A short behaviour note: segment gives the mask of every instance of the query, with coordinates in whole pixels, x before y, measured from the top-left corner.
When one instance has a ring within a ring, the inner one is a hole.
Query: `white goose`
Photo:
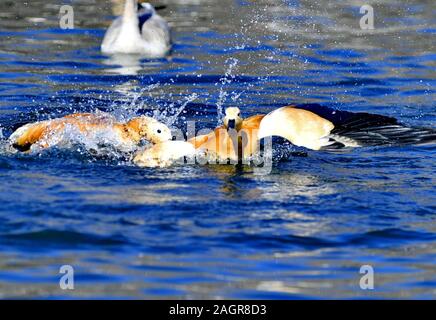
[[[155,9],[151,4],[147,3],[138,4],[138,0],[125,0],[123,15],[115,19],[105,34],[101,47],[102,52],[106,54],[137,54],[144,55],[148,57],[163,57],[171,50],[171,44],[170,31],[167,23],[162,17],[157,14]]]

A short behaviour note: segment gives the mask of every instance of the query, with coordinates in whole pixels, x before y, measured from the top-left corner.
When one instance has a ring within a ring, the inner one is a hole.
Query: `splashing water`
[[[194,93],[192,94],[186,98],[185,102],[176,110],[175,114],[171,116],[168,120],[165,121],[166,125],[171,126],[176,120],[180,114],[185,108],[188,104],[194,101],[198,98],[198,94]]]
[[[159,107],[157,103],[156,107],[146,105],[147,101],[141,99],[145,93],[150,92],[166,85],[162,85],[159,83],[153,83],[139,90],[132,87],[131,90],[124,92],[125,97],[129,98],[128,102],[118,105],[114,102],[110,111],[106,112],[97,108],[92,112],[97,115],[100,115],[108,120],[108,125],[106,129],[100,129],[90,133],[84,134],[74,126],[67,125],[64,130],[52,134],[43,141],[42,145],[49,145],[52,152],[38,144],[31,146],[30,154],[39,155],[55,152],[63,152],[67,151],[73,154],[86,156],[95,159],[105,158],[118,159],[138,150],[139,146],[135,145],[121,145],[111,129],[111,123],[118,122],[125,122],[137,116],[139,110],[146,108],[155,109],[152,116],[156,119],[165,123],[169,126],[173,125],[188,104],[194,101],[199,97],[196,93],[191,94],[177,102],[168,104],[164,104],[164,108]],[[0,154],[14,154],[18,152],[9,144],[8,140],[3,134],[3,129],[0,125]],[[74,113],[76,110],[70,110]]]
[[[4,136],[3,133],[3,129],[1,125],[0,126],[0,155],[3,154],[7,153],[8,149],[8,145],[7,140]]]
[[[222,120],[224,116],[223,109],[223,105],[227,98],[229,94],[224,90],[224,87],[228,84],[230,84],[235,77],[233,73],[233,69],[238,65],[239,60],[235,58],[230,58],[226,60],[226,64],[228,64],[228,67],[226,71],[224,76],[220,80],[221,85],[220,88],[218,100],[216,104],[217,110],[217,124],[220,125],[222,124]]]
[[[137,150],[138,146],[133,143],[127,143],[120,141],[115,132],[111,128],[109,121],[107,128],[97,129],[91,132],[83,133],[75,125],[67,125],[63,131],[52,134],[41,142],[44,145],[49,145],[50,149],[54,147],[59,150],[67,150],[70,152],[86,156],[90,156],[95,159],[104,158],[102,157],[114,159],[120,158]],[[43,148],[42,148],[40,143],[32,145],[31,150],[31,154],[40,154],[47,151],[49,149]]]
[[[143,93],[150,92],[158,88],[162,85],[158,82],[159,83],[154,83],[149,85],[142,89],[138,92],[128,93],[131,97],[131,101],[125,104],[120,108],[114,110],[114,114],[118,119],[127,120],[137,115],[137,112],[145,107],[145,101],[138,102],[140,98],[145,94]]]

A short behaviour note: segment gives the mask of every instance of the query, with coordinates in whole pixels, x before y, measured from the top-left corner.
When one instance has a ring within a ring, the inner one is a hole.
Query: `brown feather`
[[[20,151],[28,151],[32,145],[36,143],[41,143],[41,147],[50,147],[46,143],[42,143],[50,135],[61,133],[67,125],[73,126],[82,133],[86,134],[105,129],[111,128],[117,132],[121,140],[125,143],[133,143],[137,144],[141,139],[141,124],[142,118],[134,118],[125,124],[115,122],[115,119],[110,116],[105,114],[78,113],[67,115],[62,118],[38,122],[24,126],[18,129],[16,133],[20,132],[13,142],[13,146]],[[18,131],[23,129],[23,132]]]

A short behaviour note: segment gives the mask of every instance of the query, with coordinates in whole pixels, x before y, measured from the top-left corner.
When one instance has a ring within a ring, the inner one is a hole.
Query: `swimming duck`
[[[135,54],[144,55],[148,57],[163,57],[170,51],[171,45],[170,31],[167,22],[161,16],[157,14],[155,9],[150,3],[144,3],[138,4],[138,0],[125,0],[124,10],[122,16],[116,18],[106,32],[101,47],[102,52],[106,54]]]
[[[173,139],[172,138],[171,130],[164,124],[150,117],[143,116],[134,118],[125,123],[117,122],[114,117],[106,113],[100,113],[96,114],[90,113],[81,113],[71,114],[60,118],[32,123],[27,124],[19,128],[10,136],[8,140],[11,146],[17,150],[23,152],[29,151],[33,145],[43,148],[47,148],[57,145],[68,129],[76,130],[76,132],[88,137],[97,137],[101,134],[106,137],[109,135],[110,139],[105,139],[104,144],[112,143],[113,147],[121,151],[128,152],[136,148],[143,139],[153,143],[157,143]]]
[[[223,125],[214,129],[211,133],[198,136],[188,140],[197,149],[216,156],[220,160],[240,161],[248,158],[260,150],[261,140],[265,138],[277,136],[285,139],[296,146],[304,147],[311,150],[330,150],[348,147],[355,147],[391,144],[420,144],[436,141],[436,131],[432,129],[418,128],[412,128],[399,123],[396,119],[380,115],[364,113],[355,113],[337,110],[318,105],[313,104],[298,106],[287,106],[279,108],[265,115],[259,114],[243,120],[239,108],[232,107],[226,109]]]
[[[194,145],[197,150],[201,150],[213,158],[219,161],[228,161],[226,160],[236,161],[247,158],[257,152],[258,148],[258,138],[257,134],[261,120],[263,119],[264,115],[256,115],[243,119],[239,108],[235,107],[230,107],[225,110],[225,115],[223,119],[223,125],[216,128],[208,134],[202,135],[189,139],[188,142]]]

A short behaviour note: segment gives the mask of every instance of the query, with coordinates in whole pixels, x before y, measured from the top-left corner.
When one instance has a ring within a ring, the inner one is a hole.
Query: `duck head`
[[[224,126],[227,130],[232,129],[238,131],[241,129],[243,120],[241,117],[240,109],[236,107],[230,107],[225,110],[225,116],[223,120],[224,124]]]
[[[172,140],[172,134],[170,128],[165,124],[158,121],[153,118],[145,116],[142,116],[131,120],[128,124],[128,126],[134,129],[140,136],[142,138],[155,144],[167,141]]]

